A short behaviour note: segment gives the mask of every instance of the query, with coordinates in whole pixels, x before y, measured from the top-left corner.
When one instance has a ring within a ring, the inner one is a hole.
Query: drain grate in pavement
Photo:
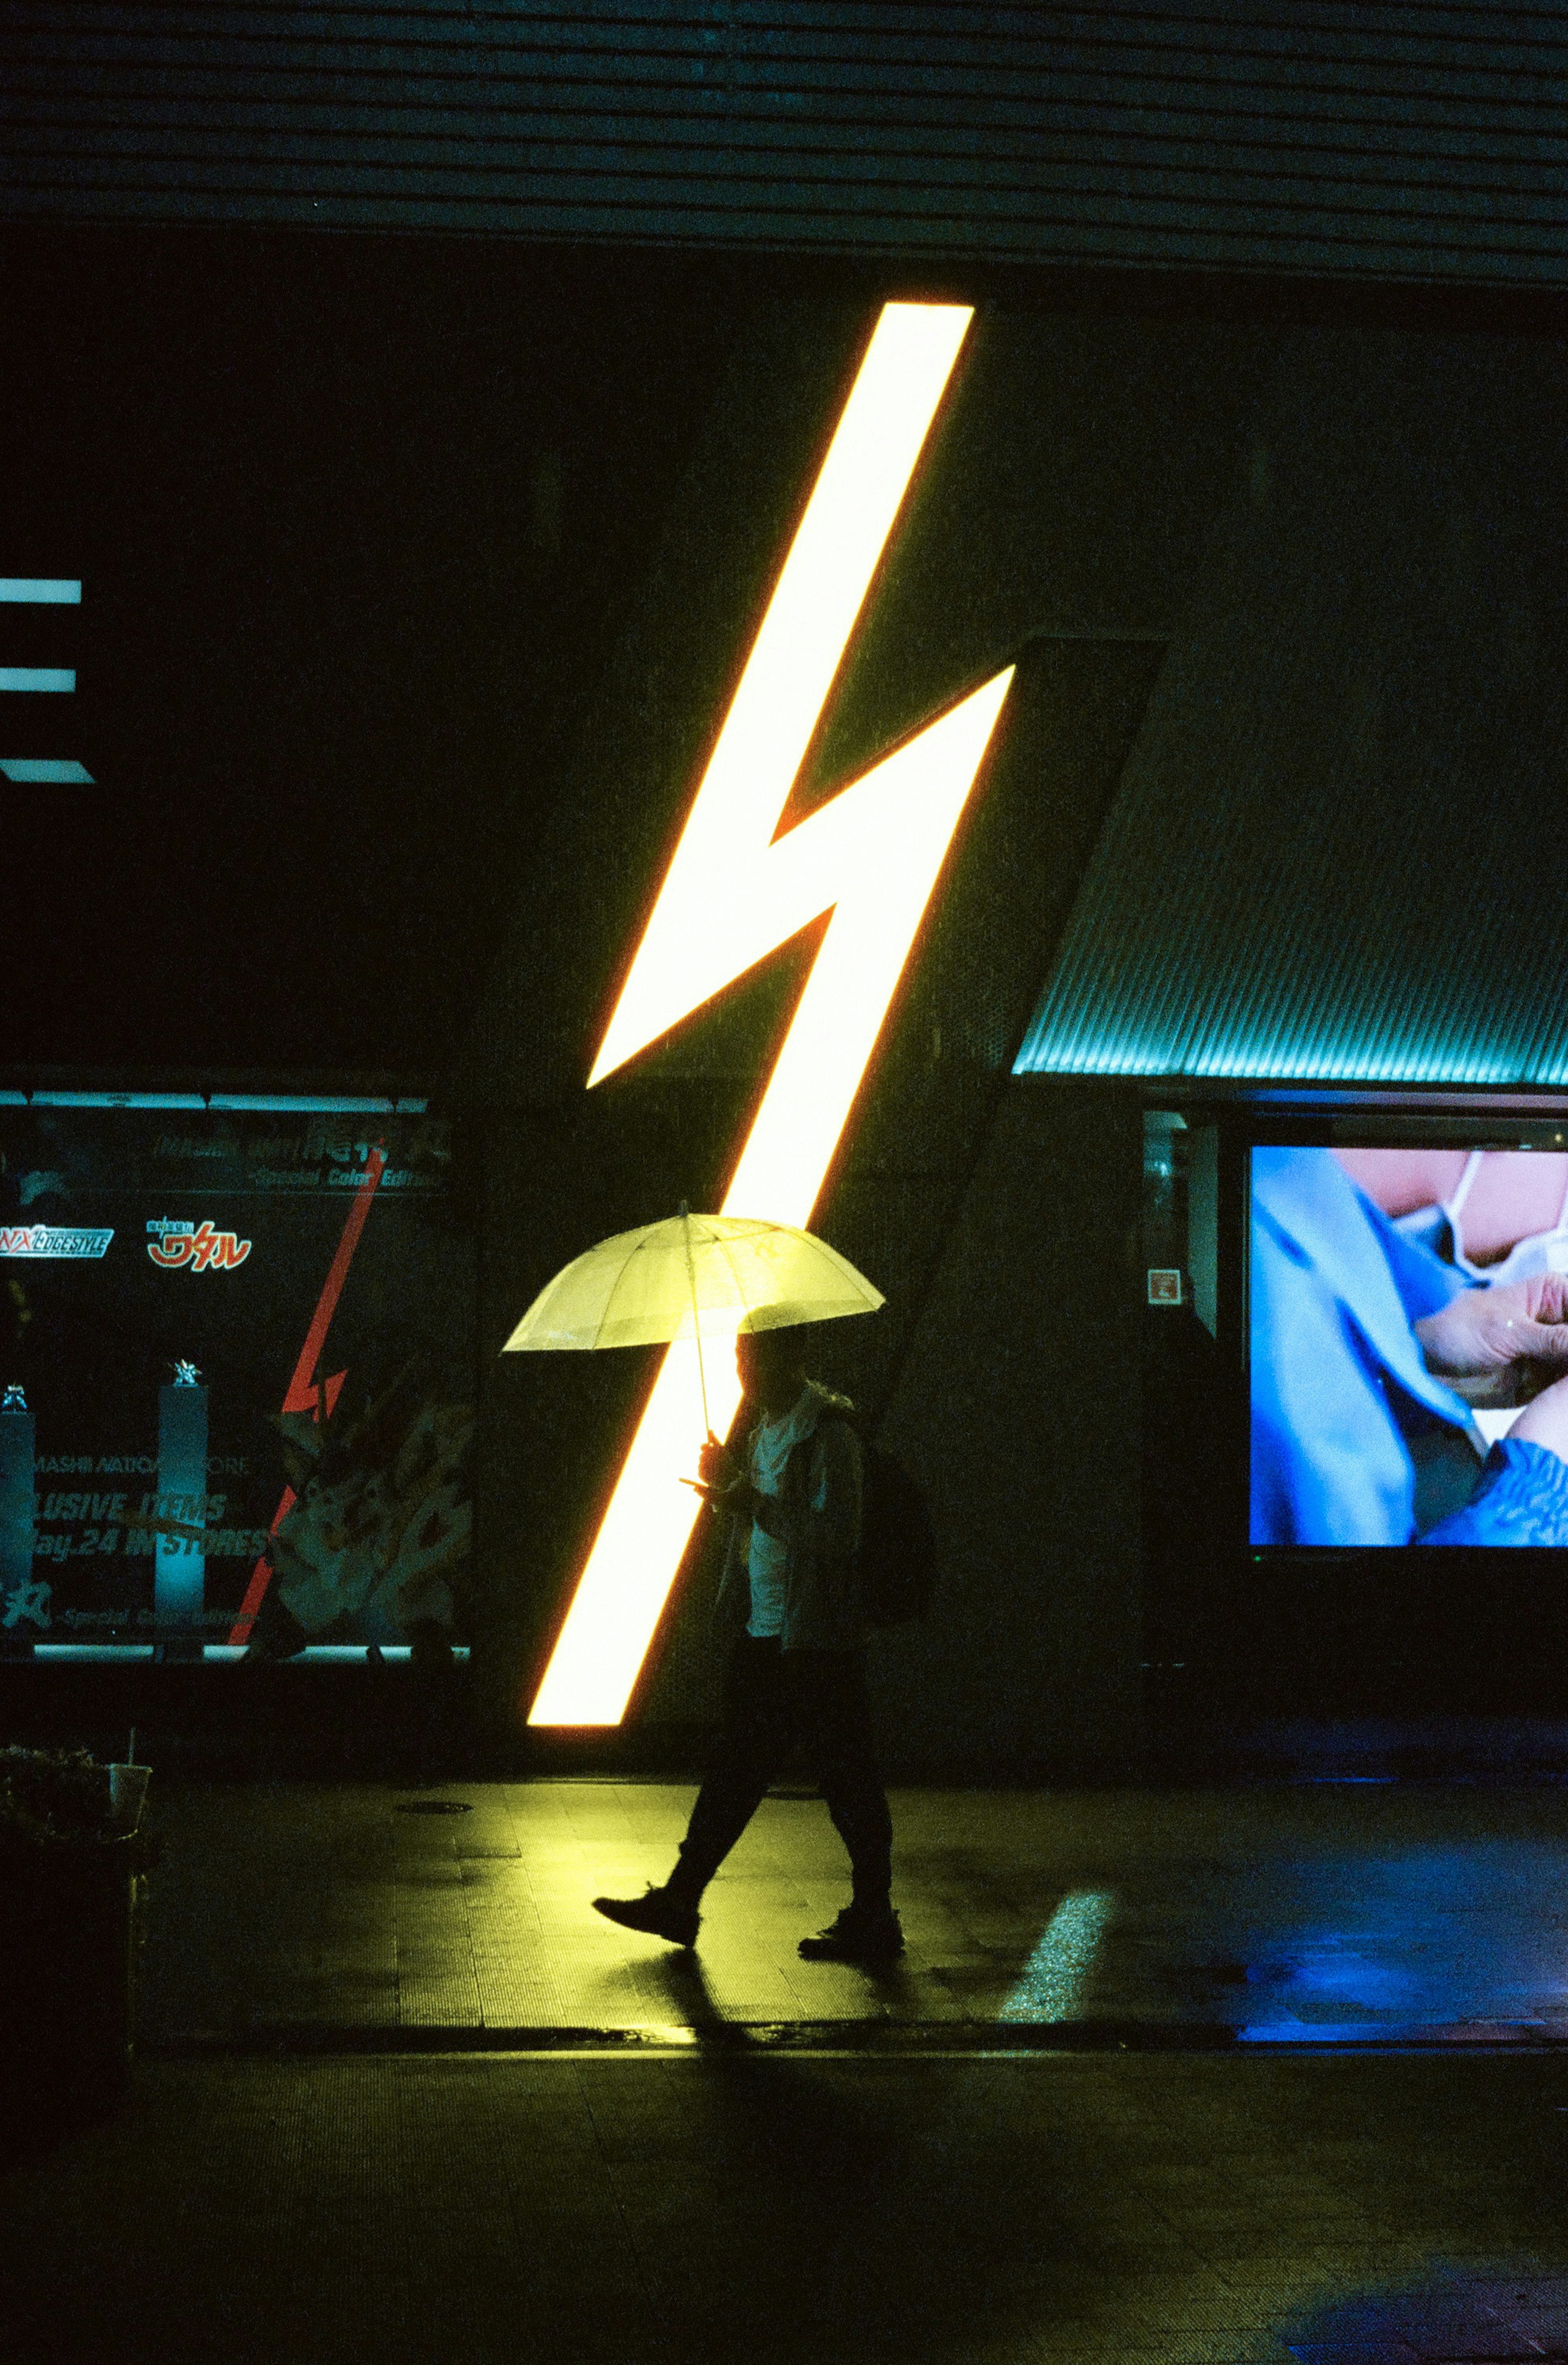
[[[396,1811],[403,1814],[431,1816],[446,1816],[464,1815],[473,1811],[469,1802],[443,1799],[418,1799],[398,1803]]]

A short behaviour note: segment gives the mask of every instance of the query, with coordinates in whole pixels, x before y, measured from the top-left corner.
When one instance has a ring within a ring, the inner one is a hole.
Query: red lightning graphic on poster
[[[281,1409],[284,1414],[317,1412],[320,1398],[316,1378],[321,1362],[328,1330],[386,1161],[384,1149],[378,1144],[369,1154],[364,1179],[356,1190],[338,1248],[330,1269]],[[230,1638],[230,1646],[246,1645],[271,1578],[271,1569],[264,1555],[257,1561]],[[324,1382],[325,1404],[320,1418],[330,1419],[347,1371],[329,1376]],[[294,1491],[286,1486],[268,1532],[274,1535],[296,1501]]]
[[[1007,693],[1012,668],[999,674],[781,836],[776,833],[972,317],[968,307],[900,304],[884,307],[797,532],[588,1081],[594,1085],[816,920],[833,914],[733,1176],[722,1211],[805,1226],[810,1217]],[[704,1430],[695,1351],[685,1345],[667,1352],[529,1717],[533,1725],[614,1724],[620,1721],[690,1536],[699,1506],[681,1483]],[[739,1408],[739,1384],[722,1354],[709,1361],[708,1396],[714,1429],[724,1434]]]

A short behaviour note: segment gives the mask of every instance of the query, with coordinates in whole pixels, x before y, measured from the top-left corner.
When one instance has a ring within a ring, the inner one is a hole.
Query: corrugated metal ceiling
[[[0,202],[11,218],[283,222],[821,252],[1560,286],[1568,275],[1568,17],[1561,7],[1171,0],[1164,7],[806,5],[806,0],[708,0],[708,5],[492,6],[482,0],[408,0],[408,5],[118,5],[118,0],[12,0],[0,19]]]

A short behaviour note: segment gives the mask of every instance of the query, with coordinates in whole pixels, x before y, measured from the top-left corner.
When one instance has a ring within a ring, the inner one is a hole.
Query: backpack
[[[846,1403],[828,1411],[827,1418],[843,1419],[860,1442],[862,1461],[861,1541],[857,1558],[868,1618],[875,1629],[908,1623],[927,1611],[935,1585],[937,1551],[934,1525],[923,1492],[897,1458],[868,1437]],[[790,1452],[785,1487],[805,1485],[811,1440],[807,1438]]]
[[[885,1628],[909,1622],[928,1610],[936,1575],[936,1540],[929,1508],[919,1486],[894,1455],[862,1435],[863,1481],[860,1566],[868,1615],[873,1627]]]

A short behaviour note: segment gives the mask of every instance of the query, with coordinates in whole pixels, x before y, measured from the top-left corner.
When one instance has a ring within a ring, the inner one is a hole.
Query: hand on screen
[[[1428,1370],[1450,1384],[1472,1404],[1500,1407],[1529,1403],[1568,1373],[1568,1275],[1551,1272],[1509,1284],[1464,1290],[1439,1312],[1415,1323],[1416,1334]]]

